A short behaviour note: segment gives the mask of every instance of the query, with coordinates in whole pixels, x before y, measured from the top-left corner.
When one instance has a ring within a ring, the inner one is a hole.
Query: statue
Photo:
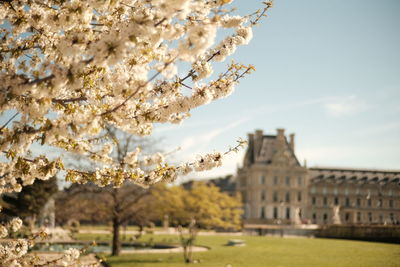
[[[53,197],[52,196],[44,206],[42,211],[40,215],[39,225],[51,228],[55,228],[55,201]]]
[[[332,223],[335,224],[339,225],[341,224],[340,213],[340,207],[339,205],[335,205],[334,207],[333,205],[333,212]]]
[[[301,210],[298,206],[295,210],[295,214],[294,221],[295,225],[299,225],[302,224],[301,217]]]
[[[169,229],[169,218],[168,214],[165,214],[164,217],[163,221],[163,225],[164,231],[168,231]]]

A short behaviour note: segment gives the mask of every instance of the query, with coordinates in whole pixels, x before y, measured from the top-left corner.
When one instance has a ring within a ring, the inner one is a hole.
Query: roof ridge
[[[343,168],[337,167],[310,167],[309,170],[324,171],[332,171],[347,172],[345,171],[353,172],[357,171],[362,172],[372,172],[391,173],[400,173],[400,169],[391,169],[365,168],[351,168],[347,167]]]

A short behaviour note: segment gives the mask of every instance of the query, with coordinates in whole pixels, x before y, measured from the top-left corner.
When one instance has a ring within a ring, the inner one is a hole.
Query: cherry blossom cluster
[[[83,183],[88,181],[99,180],[99,184],[119,184],[124,179],[128,178],[139,184],[151,184],[157,181],[171,180],[179,173],[175,167],[166,166],[162,155],[139,156],[139,151],[131,152],[122,168],[120,162],[113,162],[111,155],[114,142],[103,142],[100,146],[95,140],[104,133],[104,127],[112,126],[135,135],[151,135],[154,123],[179,123],[190,115],[190,110],[231,94],[240,78],[252,71],[254,67],[231,63],[226,72],[219,75],[217,79],[209,79],[213,72],[212,61],[223,61],[234,52],[238,46],[248,44],[252,37],[252,28],[266,13],[272,4],[266,1],[263,9],[246,16],[232,15],[228,8],[230,0],[197,1],[191,0],[150,0],[60,1],[53,0],[37,1],[3,1],[0,7],[0,14],[3,14],[1,32],[0,59],[0,112],[11,117],[0,129],[0,150],[9,160],[0,164],[0,192],[20,191],[21,185],[17,179],[22,179],[24,185],[31,184],[36,178],[47,179],[63,168],[62,159],[50,161],[43,155],[32,158],[29,154],[30,146],[35,142],[86,156],[92,160],[102,163],[104,167],[90,175],[82,173],[78,170],[67,170],[67,179]],[[218,156],[202,156],[193,170],[205,170],[221,165],[209,163]],[[227,37],[215,44],[216,34],[229,28]],[[178,64],[182,69],[188,73],[182,77],[178,76]],[[142,169],[143,165],[154,167]]]
[[[0,243],[0,260],[1,266],[19,267],[26,266],[82,266],[79,261],[80,254],[88,248],[84,248],[80,250],[74,248],[70,248],[64,251],[61,255],[50,261],[40,258],[36,255],[28,252],[35,244],[38,239],[44,240],[47,236],[45,231],[40,230],[29,238],[25,239],[21,238],[17,239],[9,239],[5,242]],[[22,220],[18,218],[11,219],[11,221],[4,225],[0,225],[0,238],[7,238],[11,233],[16,232],[22,227]],[[100,266],[97,263],[90,266]]]
[[[154,123],[180,123],[189,116],[191,110],[231,94],[239,80],[252,71],[254,67],[231,63],[225,72],[213,77],[212,63],[226,60],[239,46],[248,44],[252,37],[252,29],[272,6],[272,2],[264,2],[265,6],[252,14],[244,16],[234,15],[229,7],[232,0],[89,0],[85,1],[73,0],[66,1],[50,0],[9,0],[0,2],[0,114],[7,120],[0,128],[0,194],[20,191],[22,187],[33,183],[35,179],[47,180],[61,170],[66,171],[66,180],[79,183],[93,182],[101,186],[112,184],[118,187],[127,179],[141,185],[146,186],[162,181],[171,182],[179,175],[194,171],[201,171],[220,166],[225,154],[237,150],[244,142],[224,153],[215,152],[200,156],[194,161],[171,167],[162,154],[142,155],[140,149],[130,151],[122,161],[114,162],[112,155],[115,144],[112,137],[105,134],[106,127],[113,127],[137,136],[151,135]],[[0,261],[10,266],[31,266],[37,264],[27,251],[33,244],[33,239],[17,239],[0,246]],[[62,156],[64,152],[78,153],[99,164],[99,168],[93,171],[86,171],[64,168]],[[45,155],[33,155],[30,150],[33,143],[57,148],[61,158],[50,159]],[[80,252],[70,248],[55,264],[70,266],[76,265]],[[18,218],[5,225],[0,225],[0,238],[4,238],[11,232],[17,231],[22,224]],[[222,32],[226,37],[216,44],[216,36]]]

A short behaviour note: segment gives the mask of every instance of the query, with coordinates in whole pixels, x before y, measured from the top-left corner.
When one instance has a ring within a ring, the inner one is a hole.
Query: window
[[[382,199],[379,199],[377,203],[377,207],[382,207]]]
[[[373,218],[372,219],[372,214],[370,211],[368,214],[368,219],[370,223],[372,222]]]
[[[247,195],[245,191],[242,191],[241,194],[242,194],[242,198],[243,202],[247,202]]]
[[[300,190],[297,194],[297,201],[300,202],[302,201],[302,193]]]
[[[316,223],[317,218],[317,214],[315,213],[312,214],[312,219],[313,223]]]
[[[335,205],[339,205],[339,198],[337,197],[334,198],[334,203]]]
[[[290,177],[288,176],[286,176],[285,181],[286,185],[289,186],[290,186]]]
[[[325,196],[327,193],[327,188],[325,187],[322,188],[322,192]]]
[[[261,191],[261,196],[260,197],[261,201],[264,201],[266,199],[265,192],[266,191]]]
[[[315,192],[316,194],[316,190],[315,186],[312,186],[310,190],[310,192],[314,194]]]
[[[312,204],[315,205],[316,203],[316,197],[312,197]]]
[[[347,197],[346,196],[345,202],[345,206],[348,207],[350,206],[350,199]]]
[[[287,207],[286,210],[286,219],[290,219],[290,207]]]
[[[345,213],[345,220],[347,223],[350,219],[350,213]]]
[[[277,185],[278,183],[278,177],[276,176],[274,176],[273,181],[274,185]]]
[[[265,217],[265,211],[264,207],[261,207],[260,210],[260,218],[264,219]]]
[[[265,184],[265,177],[263,174],[261,177],[260,175],[260,179],[259,183],[261,184]]]
[[[274,191],[273,194],[273,202],[278,202],[278,195],[277,191]]]
[[[371,207],[372,205],[372,201],[369,197],[367,201],[368,207]]]
[[[361,213],[359,212],[357,212],[357,222],[361,222]]]
[[[361,205],[361,199],[359,198],[357,198],[356,203],[357,207],[360,207]]]
[[[285,196],[285,200],[288,204],[290,201],[290,192],[286,192]]]
[[[338,190],[336,186],[333,191],[336,196],[338,194]]]
[[[392,213],[390,213],[390,219],[393,224],[395,221],[394,214]]]
[[[279,208],[275,207],[273,209],[273,218],[276,219],[278,218],[278,209]]]
[[[328,203],[327,198],[328,197],[323,197],[323,205],[326,206],[327,206]]]
[[[347,195],[349,194],[349,189],[350,188],[346,187],[344,192],[346,196]]]
[[[392,199],[390,199],[389,202],[389,207],[392,208],[395,206],[393,205],[394,203]]]
[[[301,186],[302,184],[302,177],[297,177],[297,182],[298,186]]]
[[[328,216],[325,212],[323,215],[323,219],[324,223],[326,223],[328,219]]]

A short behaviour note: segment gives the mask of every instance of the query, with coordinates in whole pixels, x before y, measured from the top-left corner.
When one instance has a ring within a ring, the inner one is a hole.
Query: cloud
[[[191,123],[187,123],[183,122],[182,124],[175,124],[158,126],[154,128],[154,133],[158,134],[172,131],[178,131],[176,130],[182,131],[182,129],[186,129],[191,128],[201,127],[214,124],[214,122],[203,122]]]
[[[281,103],[273,105],[264,106],[257,107],[244,111],[249,114],[253,117],[261,114],[278,112],[291,111],[296,109],[303,108],[309,106],[316,106],[323,109],[329,116],[336,117],[340,117],[345,115],[349,115],[361,112],[366,110],[371,107],[362,99],[354,95],[348,95],[346,96],[334,96],[318,97],[299,101],[295,101],[290,103]]]
[[[360,130],[359,134],[377,135],[381,135],[387,133],[393,132],[397,132],[400,133],[400,123],[398,122],[390,122],[384,124],[376,125],[362,129]]]
[[[353,95],[349,96],[341,97],[334,97],[330,99],[330,100],[323,104],[323,106],[328,115],[335,117],[340,117],[342,116],[355,114],[363,111],[367,109],[368,105],[361,99]]]
[[[207,148],[208,145],[216,138],[225,132],[240,125],[248,120],[247,118],[243,118],[241,119],[233,122],[224,127],[217,128],[209,132],[198,135],[191,136],[184,139],[182,142],[180,151],[182,152],[186,152],[197,146],[196,152],[200,152],[200,148],[198,146],[199,144],[203,148]]]

